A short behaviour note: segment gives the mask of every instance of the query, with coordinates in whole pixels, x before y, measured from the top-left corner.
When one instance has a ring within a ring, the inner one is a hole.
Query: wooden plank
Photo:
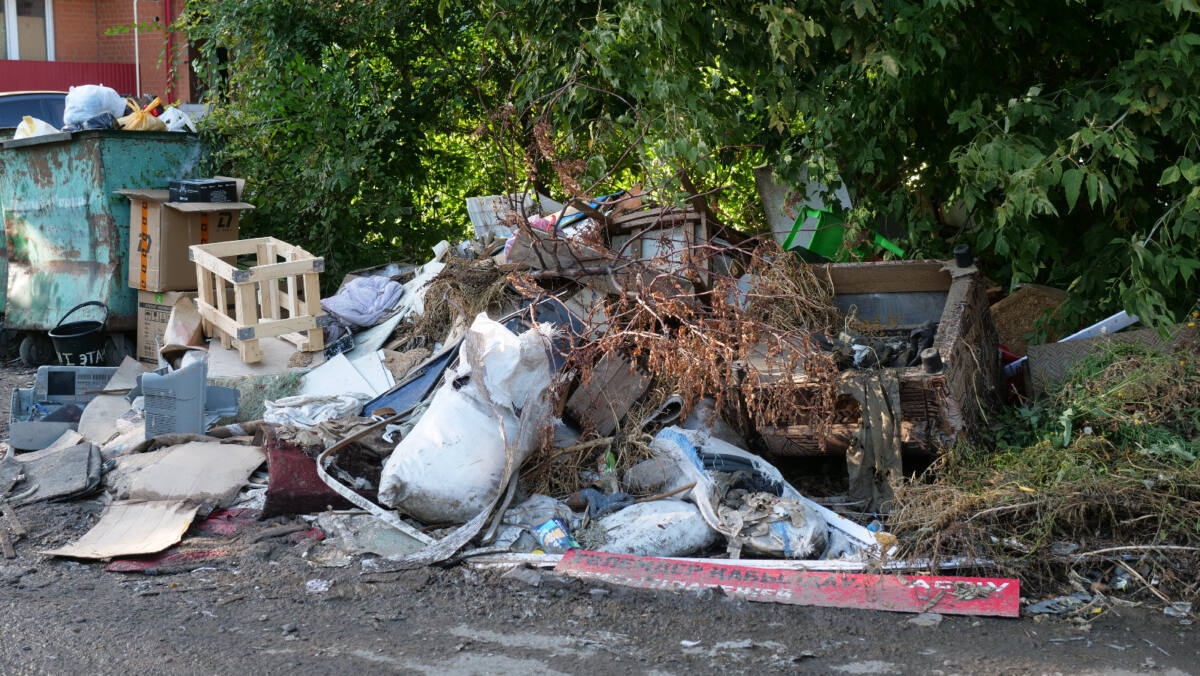
[[[592,378],[579,386],[568,400],[567,407],[579,422],[591,427],[600,436],[609,436],[615,431],[631,406],[645,393],[651,382],[651,377],[637,369],[632,368],[630,362],[622,355],[610,353],[602,357],[593,370]]]
[[[915,292],[930,291],[949,291],[952,280],[951,275],[942,269],[946,262],[930,260],[926,261],[890,261],[866,263],[840,263],[827,266],[836,294]]]
[[[234,284],[235,304],[235,321],[241,327],[257,327],[259,320],[257,302],[256,285],[252,283]],[[255,363],[262,360],[262,352],[257,339],[244,339],[239,336],[239,355],[244,363]]]
[[[197,306],[203,318],[224,336],[236,336],[237,332],[238,326],[236,321],[214,306],[202,300],[198,300]]]
[[[301,306],[298,291],[298,279],[294,276],[287,277],[287,305],[284,306],[288,312],[290,317],[296,317],[304,314],[301,310]],[[281,254],[286,261],[292,261],[294,256],[294,251],[282,251]]]
[[[319,276],[316,272],[303,275],[305,301],[307,314],[316,317],[324,314],[321,305],[319,282]],[[323,329],[315,328],[307,331],[308,343],[299,348],[304,351],[315,351],[324,349]]]
[[[299,275],[309,273],[320,272],[324,261],[320,258],[304,258],[299,260],[249,268],[240,272],[246,273],[243,277],[244,281],[257,282],[273,280],[292,275]]]
[[[318,318],[310,315],[303,315],[298,317],[276,320],[260,320],[258,324],[254,325],[254,334],[256,338],[276,337],[295,332],[306,331],[315,329],[320,331]]]
[[[213,286],[214,282],[212,273],[202,266],[195,266],[197,280],[198,298],[199,301],[212,306],[215,301]],[[214,336],[211,323],[206,320],[203,323],[204,334],[210,337]]]
[[[272,237],[262,237],[256,238],[244,239],[198,245],[193,245],[189,248],[193,251],[199,250],[213,257],[220,258],[232,256],[255,254],[258,244],[265,244],[278,243],[279,241]]]
[[[261,303],[263,318],[280,319],[280,310],[278,294],[279,285],[277,280],[266,280],[260,286]],[[273,243],[257,244],[257,267],[274,264],[278,259],[275,253],[275,247]]]
[[[237,268],[232,265],[209,253],[202,250],[198,244],[191,247],[191,256],[196,265],[200,266],[212,272],[221,278],[232,282]]]
[[[576,549],[565,552],[555,571],[578,579],[602,581],[632,587],[655,590],[692,591],[707,588],[721,588],[727,595],[753,601],[796,605],[883,610],[900,612],[1019,617],[1020,581],[1015,579],[888,574],[775,570],[750,566],[604,553]]]

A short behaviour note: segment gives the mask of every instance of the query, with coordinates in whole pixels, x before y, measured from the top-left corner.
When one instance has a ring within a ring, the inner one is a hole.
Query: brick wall
[[[56,57],[57,61],[100,62],[96,37],[96,9],[94,0],[58,0],[54,5],[54,24]]]
[[[54,3],[56,60],[110,63],[134,63],[134,37],[132,32],[105,34],[112,27],[133,25],[133,0],[58,0]],[[164,102],[187,102],[190,89],[186,42],[180,34],[173,37],[176,66],[173,85],[168,96],[169,61],[163,51],[167,33],[161,30],[149,30],[138,35],[142,92],[160,96]],[[153,24],[157,18],[159,25],[168,25],[170,20],[164,13],[164,2],[160,0],[138,0],[138,21],[143,24]],[[177,17],[186,0],[172,0],[172,14]]]

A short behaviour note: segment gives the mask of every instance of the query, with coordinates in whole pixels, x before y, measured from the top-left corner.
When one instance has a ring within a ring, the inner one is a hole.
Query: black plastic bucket
[[[103,352],[105,337],[104,332],[109,312],[106,304],[99,301],[89,301],[76,306],[66,313],[49,334],[61,364],[72,366],[100,366],[104,364],[104,356]],[[89,320],[63,323],[69,316],[82,308],[93,305],[101,307],[104,311],[103,321]]]

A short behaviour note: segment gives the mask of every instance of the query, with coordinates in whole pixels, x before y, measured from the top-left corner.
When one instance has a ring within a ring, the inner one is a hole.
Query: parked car
[[[66,93],[62,91],[22,91],[18,92],[0,92],[0,128],[14,128],[19,125],[23,117],[27,115],[41,120],[57,128],[62,127]]]

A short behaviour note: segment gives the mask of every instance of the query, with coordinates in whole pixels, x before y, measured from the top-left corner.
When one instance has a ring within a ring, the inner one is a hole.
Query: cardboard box
[[[253,209],[252,205],[240,202],[220,203],[172,203],[167,190],[125,190],[116,191],[130,198],[129,286],[144,291],[183,291],[197,289],[195,268],[188,258],[188,247],[195,244],[206,244],[238,240],[240,211]]]
[[[158,355],[157,348],[162,342],[166,327],[175,303],[181,298],[196,299],[197,293],[192,291],[186,292],[171,291],[165,292],[151,292],[138,290],[136,357],[139,361],[149,364],[157,364]]]
[[[168,186],[169,198],[170,202],[210,202],[231,203],[239,200],[236,182],[230,179],[207,178],[205,179],[178,179],[169,181]]]

